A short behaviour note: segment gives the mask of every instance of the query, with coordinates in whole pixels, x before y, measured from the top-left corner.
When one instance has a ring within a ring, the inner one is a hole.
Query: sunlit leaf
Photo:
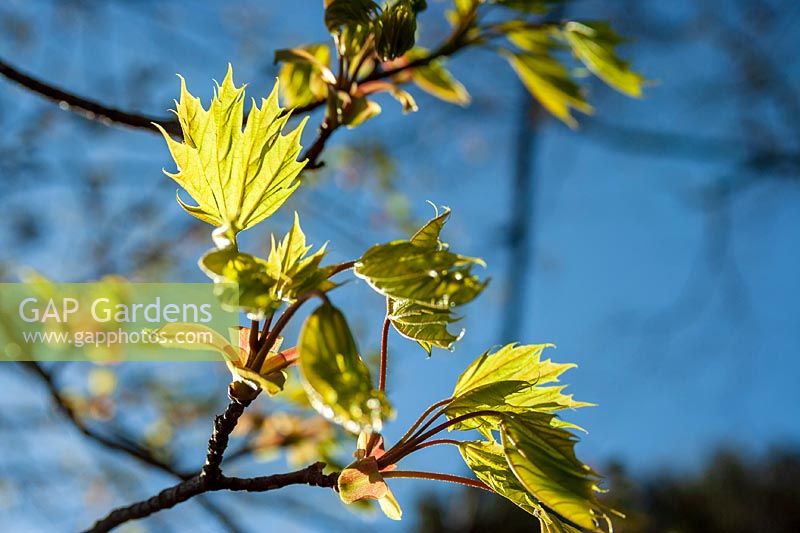
[[[326,0],[325,13],[324,17],[326,25],[331,33],[342,27],[357,25],[364,25],[369,24],[377,18],[380,13],[380,8],[373,0]]]
[[[298,345],[300,356],[300,366],[311,402],[320,413],[354,433],[367,429],[379,431],[382,424],[382,416],[389,414],[390,409],[382,394],[373,387],[370,371],[359,355],[353,338],[344,316],[338,309],[327,303],[317,308],[306,320],[302,328]]]
[[[592,109],[586,100],[579,85],[571,78],[567,68],[563,65],[552,55],[550,45],[542,46],[537,50],[529,50],[523,53],[518,53],[503,51],[503,53],[529,92],[552,114],[567,124],[574,127],[577,123],[571,113],[573,108],[584,113],[591,113]]]
[[[526,345],[507,344],[493,353],[486,352],[475,360],[461,375],[456,384],[453,396],[458,397],[468,391],[484,385],[502,381],[522,381],[540,385],[555,382],[562,373],[577,365],[555,363],[548,359],[541,361],[542,350],[554,346],[550,344]]]
[[[385,61],[394,59],[403,55],[414,46],[417,26],[415,10],[410,0],[400,0],[384,8],[377,22],[379,29],[375,48],[379,58]]]
[[[445,67],[445,60],[437,59],[423,66],[412,68],[412,80],[418,87],[439,99],[463,106],[469,105],[471,99],[467,90]],[[429,52],[422,48],[416,48],[405,56],[411,61],[427,56]]]
[[[449,311],[429,308],[410,301],[396,301],[390,300],[390,309],[388,317],[396,330],[403,336],[416,341],[430,354],[433,346],[447,350],[451,350],[455,342],[459,340],[463,330],[457,335],[448,331],[447,326],[459,319]]]
[[[623,60],[617,55],[616,46],[622,42],[621,38],[607,23],[601,22],[584,23],[571,21],[564,26],[563,35],[572,48],[573,52],[584,64],[589,70],[608,84],[619,91],[633,97],[640,97],[645,80],[642,76],[631,69],[629,63]]]
[[[550,416],[539,413],[528,413],[524,415],[507,415],[500,426],[502,446],[509,465],[522,486],[540,502],[576,525],[592,531],[602,531],[601,525],[608,522],[607,509],[596,498],[598,477],[590,468],[577,459],[574,450],[576,438],[566,430],[555,427],[550,423]]]
[[[299,48],[275,51],[275,61],[282,63],[279,76],[280,84],[284,101],[288,107],[301,107],[325,99],[328,92],[328,85],[337,82],[329,67],[330,59],[330,47],[326,44],[312,44]]]
[[[441,247],[419,245],[420,241],[402,240],[374,246],[365,252],[357,262],[354,269],[356,275],[367,281],[376,291],[392,299],[413,302],[432,309],[446,310],[471,302],[485,287],[487,282],[482,282],[471,272],[474,265],[483,265],[482,260],[453,253]]]
[[[481,281],[471,272],[474,265],[483,265],[481,260],[458,255],[447,250],[447,245],[439,240],[439,235],[450,211],[446,210],[427,223],[408,240],[392,242],[370,248],[355,265],[354,272],[369,283],[374,289],[389,299],[389,317],[396,330],[404,336],[417,341],[430,354],[432,346],[449,349],[462,333],[454,334],[448,331],[447,326],[459,319],[452,312],[454,307],[466,304],[475,298],[486,286],[487,281]]]
[[[388,518],[395,520],[401,520],[402,512],[394,496],[384,480],[378,468],[377,462],[374,457],[366,457],[356,461],[344,469],[339,476],[337,483],[341,500],[346,504],[369,500],[377,500],[382,510]]]
[[[335,286],[329,279],[330,269],[319,267],[325,253],[325,246],[308,256],[312,246],[307,246],[304,234],[299,224],[299,220],[296,213],[293,226],[280,242],[271,237],[271,247],[267,260],[262,259],[239,251],[234,247],[210,251],[202,257],[199,263],[202,270],[219,285],[219,296],[223,302],[236,302],[238,306],[250,314],[259,315],[277,309],[281,303],[292,303],[300,295],[313,290],[329,290]]]
[[[533,411],[552,413],[566,409],[574,409],[593,405],[588,403],[575,401],[571,395],[563,394],[564,386],[552,387],[543,387],[531,382],[521,381],[497,381],[471,389],[455,398],[446,408],[445,414],[451,419],[459,416],[480,411],[493,411],[501,413],[524,414]],[[495,416],[469,418],[452,427],[461,430],[477,429],[488,438],[492,439],[492,431],[498,430],[501,419]],[[576,427],[553,417],[552,421],[559,427]]]
[[[548,513],[525,489],[511,471],[505,457],[502,446],[494,442],[484,441],[462,442],[459,446],[462,457],[467,465],[479,479],[500,495],[506,498],[539,520],[543,533],[578,533],[580,531],[560,521],[557,516]]]
[[[299,185],[296,178],[306,163],[296,161],[301,148],[300,137],[305,121],[287,135],[281,133],[289,117],[283,113],[278,104],[278,82],[267,99],[262,99],[260,109],[254,101],[246,125],[242,132],[244,88],[234,86],[232,71],[230,67],[221,85],[217,85],[214,97],[208,110],[203,107],[199,99],[190,94],[181,77],[181,95],[176,111],[183,135],[183,142],[175,141],[161,129],[178,169],[178,173],[168,173],[195,201],[197,205],[190,205],[178,198],[181,205],[191,214],[211,224],[223,228],[229,238],[268,217],[283,204]]]

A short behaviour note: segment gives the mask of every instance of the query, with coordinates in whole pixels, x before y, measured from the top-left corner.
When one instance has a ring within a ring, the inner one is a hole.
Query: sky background
[[[388,390],[399,416],[384,432],[392,442],[428,404],[448,396],[459,372],[485,349],[510,341],[558,344],[549,356],[580,365],[564,377],[577,398],[600,405],[567,417],[589,430],[578,450],[590,465],[619,459],[636,471],[696,469],[719,445],[756,452],[800,439],[798,373],[800,369],[800,188],[796,169],[765,171],[749,158],[755,145],[800,151],[800,133],[789,100],[799,89],[800,4],[764,1],[775,13],[768,17],[745,2],[717,2],[712,25],[693,1],[671,2],[666,13],[646,6],[640,25],[626,2],[574,2],[567,13],[574,18],[608,18],[634,40],[623,52],[652,83],[643,100],[630,100],[597,83],[591,86],[596,115],[575,132],[548,118],[536,132],[533,178],[535,194],[528,200],[532,262],[524,287],[508,288],[505,281],[515,126],[520,109],[520,86],[507,64],[488,52],[466,51],[449,64],[473,95],[472,107],[453,107],[412,89],[421,111],[405,116],[393,101],[380,99],[384,114],[353,131],[337,131],[326,153],[332,164],[351,148],[382,145],[397,165],[389,188],[379,186],[380,171],[374,167],[321,172],[275,217],[245,234],[242,247],[250,251],[265,250],[269,232],[284,233],[296,208],[310,243],[330,243],[330,262],[356,258],[368,245],[407,235],[391,215],[407,209],[412,221],[422,221],[434,213],[426,200],[454,210],[443,236],[457,252],[485,257],[492,282],[481,297],[464,309],[466,334],[453,353],[434,352],[432,359],[393,332]],[[174,201],[175,185],[160,172],[172,165],[162,139],[150,133],[90,124],[2,80],[0,87],[0,211],[14,215],[0,227],[0,263],[8,281],[24,265],[60,281],[81,281],[117,271],[144,281],[204,281],[194,262],[209,246],[202,223],[185,215]],[[277,71],[271,60],[274,49],[326,39],[320,2],[210,2],[5,0],[0,11],[0,57],[54,84],[118,107],[163,116],[178,92],[177,72],[206,103],[214,80],[221,79],[230,61],[238,83],[247,82],[249,96],[265,95]],[[5,490],[18,496],[0,504],[0,523],[20,524],[17,531],[84,526],[110,505],[88,506],[65,518],[31,512],[33,504],[13,485],[16,445],[3,428]],[[18,447],[80,470],[82,462],[104,461],[67,426],[52,430],[25,429]],[[361,281],[333,294],[333,300],[350,314],[363,352],[376,349],[384,303]],[[784,96],[748,92],[746,68],[724,47],[729,33],[755,42],[780,72]],[[23,383],[20,372],[0,368],[0,405],[47,411],[47,399]],[[166,365],[164,380],[192,381],[198,389],[218,389],[224,402],[225,370],[204,365]],[[240,516],[243,524],[288,520],[285,510],[264,503],[271,495],[219,497],[250,514]],[[173,246],[169,268],[137,272],[131,258],[153,239]],[[456,451],[433,449],[412,457],[405,468],[464,472]],[[393,485],[408,514],[402,523],[375,522],[394,532],[413,526],[414,499],[427,489],[423,482],[398,480]],[[510,290],[523,290],[526,301],[515,338],[500,338],[504,307]],[[442,2],[431,2],[421,24],[420,43],[432,45],[447,31]],[[162,475],[146,475],[125,494],[114,494],[111,504],[151,495],[170,481]],[[55,507],[84,485],[66,476],[56,478],[46,496]],[[194,437],[185,436],[185,465],[199,464],[206,441],[202,427]],[[285,523],[286,530],[330,530],[332,524],[305,517]],[[334,507],[335,497],[300,491],[288,491],[319,506]],[[191,504],[184,507],[195,530],[216,531]],[[283,468],[279,463],[242,463],[242,470],[259,473]],[[357,528],[368,524],[336,508],[327,511]],[[148,525],[182,526],[180,510]],[[112,258],[104,265],[92,259],[100,247]],[[314,114],[306,131],[310,139],[321,117]],[[155,370],[144,366],[132,374]]]

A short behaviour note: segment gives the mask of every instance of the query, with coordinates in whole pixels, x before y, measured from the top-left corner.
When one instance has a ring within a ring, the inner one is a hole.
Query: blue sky
[[[654,83],[643,100],[628,100],[599,85],[592,85],[598,123],[574,132],[551,119],[540,129],[534,161],[535,196],[530,202],[533,266],[528,275],[519,342],[555,342],[551,357],[580,364],[564,378],[578,398],[600,404],[570,418],[590,430],[579,449],[590,464],[619,458],[639,471],[696,467],[718,445],[761,451],[773,443],[800,439],[798,374],[800,347],[800,181],[741,171],[737,149],[753,136],[732,90],[741,71],[707,36],[688,38],[680,45],[664,44],[634,33],[638,40],[625,51]],[[491,286],[465,313],[466,335],[454,353],[436,352],[430,360],[416,347],[393,334],[389,390],[399,415],[386,434],[396,438],[426,405],[448,396],[458,372],[486,348],[511,339],[499,339],[507,255],[503,237],[509,216],[511,155],[520,88],[508,67],[488,52],[466,52],[450,65],[473,94],[474,106],[462,110],[415,92],[421,112],[404,116],[393,102],[380,100],[385,114],[355,130],[335,133],[332,150],[378,139],[388,143],[397,163],[396,187],[419,221],[433,213],[426,200],[453,208],[444,236],[454,250],[486,258]],[[11,9],[30,22],[31,39],[20,44],[0,37],[0,54],[9,61],[75,92],[93,94],[114,105],[161,115],[177,94],[177,71],[186,77],[191,91],[208,98],[212,78],[221,79],[229,60],[251,95],[265,94],[275,73],[270,60],[275,48],[325,39],[319,0],[278,3],[107,2],[73,10],[45,0],[10,1]],[[146,132],[88,127],[79,117],[54,113],[32,139],[34,156],[45,163],[34,172],[0,176],[7,184],[0,193],[0,209],[13,209],[33,199],[50,208],[41,214],[47,237],[35,246],[20,246],[11,228],[0,228],[0,259],[35,268],[57,279],[75,281],[94,275],[81,250],[92,248],[101,229],[69,183],[85,164],[110,176],[100,197],[111,203],[150,198],[153,224],[142,231],[107,213],[108,223],[125,230],[132,242],[176,224],[190,224],[174,202],[174,186],[159,171],[171,164],[162,140]],[[354,258],[369,244],[403,236],[401,229],[383,224],[385,202],[367,172],[354,183],[332,171],[293,201],[311,243],[331,242],[331,261]],[[721,155],[675,155],[674,151],[636,147],[641,138],[616,139],[602,124],[726,141],[730,149]],[[363,349],[376,347],[383,302],[357,281],[333,298],[352,315]],[[798,9],[792,10],[766,35],[758,35],[796,93],[800,82],[796,54]],[[4,142],[21,135],[26,120],[50,105],[4,82],[0,86],[0,116]],[[180,243],[181,262],[170,275],[180,281],[202,281],[194,265],[205,244]],[[453,450],[433,450],[412,459],[407,468],[463,469]],[[755,99],[748,111],[760,115],[796,150],[777,104]],[[726,177],[754,182],[709,210],[709,186]],[[290,221],[288,212],[249,232],[243,245],[263,250],[269,231],[284,232]],[[440,3],[434,3],[421,28],[423,43],[431,44],[445,29]],[[575,2],[571,15],[617,17],[616,3]],[[667,19],[680,23],[694,11],[691,2],[675,2]],[[400,480],[398,494],[410,512],[418,485]],[[214,373],[208,386],[224,386],[224,375]],[[80,441],[70,438],[62,444],[72,450]],[[164,478],[152,478],[152,489],[164,485]],[[17,401],[7,392],[2,403]]]

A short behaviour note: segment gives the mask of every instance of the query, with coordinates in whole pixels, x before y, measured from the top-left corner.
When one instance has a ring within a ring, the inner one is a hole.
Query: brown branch
[[[69,92],[19,70],[0,57],[0,75],[30,91],[58,104],[61,108],[78,114],[84,118],[101,122],[106,125],[118,125],[145,130],[154,133],[160,133],[153,123],[158,123],[170,134],[180,138],[182,134],[178,120],[167,117],[157,117],[117,109],[92,99]],[[377,69],[358,82],[361,83],[391,77],[411,69],[427,65],[439,58],[451,55],[475,43],[463,41],[463,32],[456,31],[451,37],[429,55],[399,66],[385,70]],[[302,106],[296,107],[286,111],[296,115],[313,111],[326,103],[324,98]],[[309,168],[315,168],[321,148],[316,150],[312,144],[313,151],[309,151]],[[322,138],[314,142],[323,146],[332,132],[334,128],[319,132]]]
[[[331,488],[336,487],[339,473],[323,474],[325,463],[316,463],[295,472],[250,478],[241,478],[221,476],[215,479],[199,475],[168,488],[148,499],[124,507],[116,508],[86,531],[95,533],[106,532],[128,521],[143,518],[157,512],[171,508],[194,497],[204,493],[223,490],[257,492],[264,492],[278,489],[291,485],[304,485]]]
[[[74,427],[87,438],[109,450],[125,454],[146,465],[185,481],[193,477],[193,474],[181,471],[172,465],[156,457],[145,448],[127,437],[120,435],[115,438],[108,437],[89,428],[61,394],[51,374],[35,361],[27,361],[22,363],[28,370],[44,384],[57,411]],[[241,531],[233,520],[221,509],[203,497],[199,502],[203,507],[231,532]]]
[[[207,478],[213,481],[221,477],[221,466],[224,453],[227,448],[230,435],[237,424],[239,419],[250,402],[236,399],[232,393],[233,389],[232,386],[229,393],[230,401],[227,407],[223,413],[215,417],[212,433],[209,439],[206,461],[200,473],[200,477]]]
[[[158,129],[152,124],[155,122],[160,124],[165,130],[174,135],[180,135],[181,131],[177,121],[138,113],[126,112],[64,90],[35,78],[17,69],[2,59],[0,59],[0,75],[37,94],[59,105],[62,109],[76,113],[89,120],[98,121],[107,125],[116,124],[134,128],[148,130],[154,133],[158,133]]]

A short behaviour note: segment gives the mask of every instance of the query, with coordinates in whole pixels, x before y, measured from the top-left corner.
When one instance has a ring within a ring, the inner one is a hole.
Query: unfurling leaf
[[[556,513],[568,521],[593,531],[601,531],[599,522],[608,520],[607,511],[596,498],[598,476],[575,457],[574,446],[577,439],[568,429],[581,429],[556,417],[556,412],[589,405],[563,393],[564,386],[547,385],[557,381],[561,374],[573,366],[540,359],[545,345],[517,346],[510,344],[491,354],[486,353],[473,362],[457,381],[452,400],[443,410],[449,420],[460,419],[450,430],[478,430],[487,441],[460,444],[462,456],[476,475],[494,490],[539,518],[543,531],[578,531],[557,517]],[[500,444],[495,436],[500,432]]]
[[[415,12],[411,2],[407,0],[400,0],[385,9],[378,20],[379,29],[375,48],[380,59],[384,61],[392,60],[403,55],[414,46],[417,25]]]
[[[459,448],[463,459],[479,480],[483,482],[498,494],[506,498],[538,519],[543,533],[579,533],[579,531],[571,526],[562,522],[556,515],[548,513],[536,499],[531,496],[511,471],[507,462],[502,446],[498,443],[487,441],[469,441],[460,443]]]
[[[163,326],[156,331],[161,343],[172,348],[191,350],[213,350],[221,354],[235,381],[242,381],[254,389],[261,389],[272,396],[283,390],[286,380],[285,370],[296,361],[296,351],[292,349],[279,353],[282,340],[280,337],[259,368],[253,368],[248,365],[250,352],[248,343],[250,328],[241,328],[233,334],[233,343],[211,328],[202,325],[186,323],[171,323]],[[195,343],[184,342],[187,332],[196,333],[195,337],[203,340]],[[180,334],[180,342],[176,341]]]
[[[306,320],[302,328],[298,345],[300,356],[300,368],[306,384],[306,389],[312,404],[321,414],[355,433],[365,430],[379,431],[382,425],[382,418],[392,413],[382,393],[374,389],[369,369],[359,355],[348,325],[342,312],[326,302],[315,310]]]
[[[347,504],[368,500],[377,500],[381,508],[388,518],[395,520],[401,520],[402,512],[394,496],[384,480],[379,470],[375,457],[365,457],[354,462],[344,469],[339,476],[338,481],[339,494],[342,501]]]
[[[371,247],[355,265],[354,272],[378,292],[389,299],[389,317],[397,331],[407,337],[418,341],[429,354],[432,346],[449,349],[459,337],[448,332],[447,325],[457,320],[452,314],[453,308],[471,302],[484,288],[487,282],[478,279],[472,272],[473,265],[484,265],[481,260],[463,256],[447,251],[447,245],[439,241],[439,234],[450,211],[446,211],[430,221],[409,240],[391,242]]]
[[[472,272],[473,265],[483,265],[482,260],[456,254],[438,246],[421,245],[411,240],[399,240],[371,247],[357,262],[354,269],[356,275],[367,281],[377,292],[396,300],[407,300],[432,309],[446,310],[468,303],[482,291],[486,284],[478,279]]]
[[[403,105],[403,113],[414,112],[418,110],[416,103],[412,95],[395,84],[389,82],[374,80],[359,85],[357,92],[357,96],[365,96],[369,94],[373,94],[383,92],[387,92]]]
[[[381,110],[380,105],[375,102],[369,100],[363,96],[354,96],[344,91],[337,91],[338,103],[338,122],[351,129],[380,114]]]
[[[267,99],[262,99],[260,109],[254,100],[246,125],[242,132],[244,88],[234,86],[232,70],[230,66],[221,85],[217,85],[214,97],[208,110],[203,107],[199,99],[191,95],[186,88],[185,81],[181,77],[181,95],[176,111],[183,135],[183,142],[176,142],[160,127],[178,169],[178,173],[166,173],[187,191],[197,204],[190,205],[177,198],[182,207],[192,215],[221,229],[227,239],[235,239],[235,234],[256,224],[274,213],[296,189],[299,184],[296,178],[306,163],[296,161],[301,149],[300,137],[305,121],[287,135],[281,133],[289,118],[278,105],[278,82]]]
[[[326,0],[325,9],[325,23],[331,33],[343,27],[359,25],[369,25],[380,15],[380,7],[373,0]]]
[[[620,36],[606,23],[601,22],[585,23],[570,21],[564,27],[563,35],[571,47],[574,54],[590,71],[616,90],[633,97],[640,97],[645,80],[642,76],[631,69],[629,63],[619,58],[616,52],[616,46],[622,42]]]
[[[602,532],[601,524],[609,524],[608,509],[598,501],[596,494],[601,491],[597,485],[599,477],[586,465],[577,459],[573,448],[577,439],[566,430],[553,426],[547,416],[529,413],[524,415],[508,415],[501,424],[501,438],[503,449],[509,465],[522,486],[539,501],[568,520],[587,530]]]
[[[417,67],[412,70],[412,80],[418,87],[439,99],[463,106],[468,105],[471,101],[469,93],[463,85],[445,68],[443,59],[437,59],[423,66]],[[410,61],[429,55],[428,51],[422,48],[416,48],[405,56]]]
[[[249,314],[256,316],[277,309],[281,303],[293,303],[298,296],[315,289],[325,291],[335,287],[328,279],[329,269],[319,267],[325,253],[325,246],[308,256],[312,246],[307,246],[304,234],[299,224],[299,219],[295,213],[294,225],[279,243],[272,235],[270,252],[267,260],[240,252],[234,247],[211,251],[202,257],[199,264],[202,270],[221,287],[219,296],[223,302],[234,302]]]
[[[336,82],[335,76],[329,68],[330,58],[330,48],[325,44],[313,44],[298,48],[285,50],[278,50],[275,54],[275,62],[282,62],[279,79],[285,104],[291,108],[304,106],[325,99],[328,93],[328,85]]]

